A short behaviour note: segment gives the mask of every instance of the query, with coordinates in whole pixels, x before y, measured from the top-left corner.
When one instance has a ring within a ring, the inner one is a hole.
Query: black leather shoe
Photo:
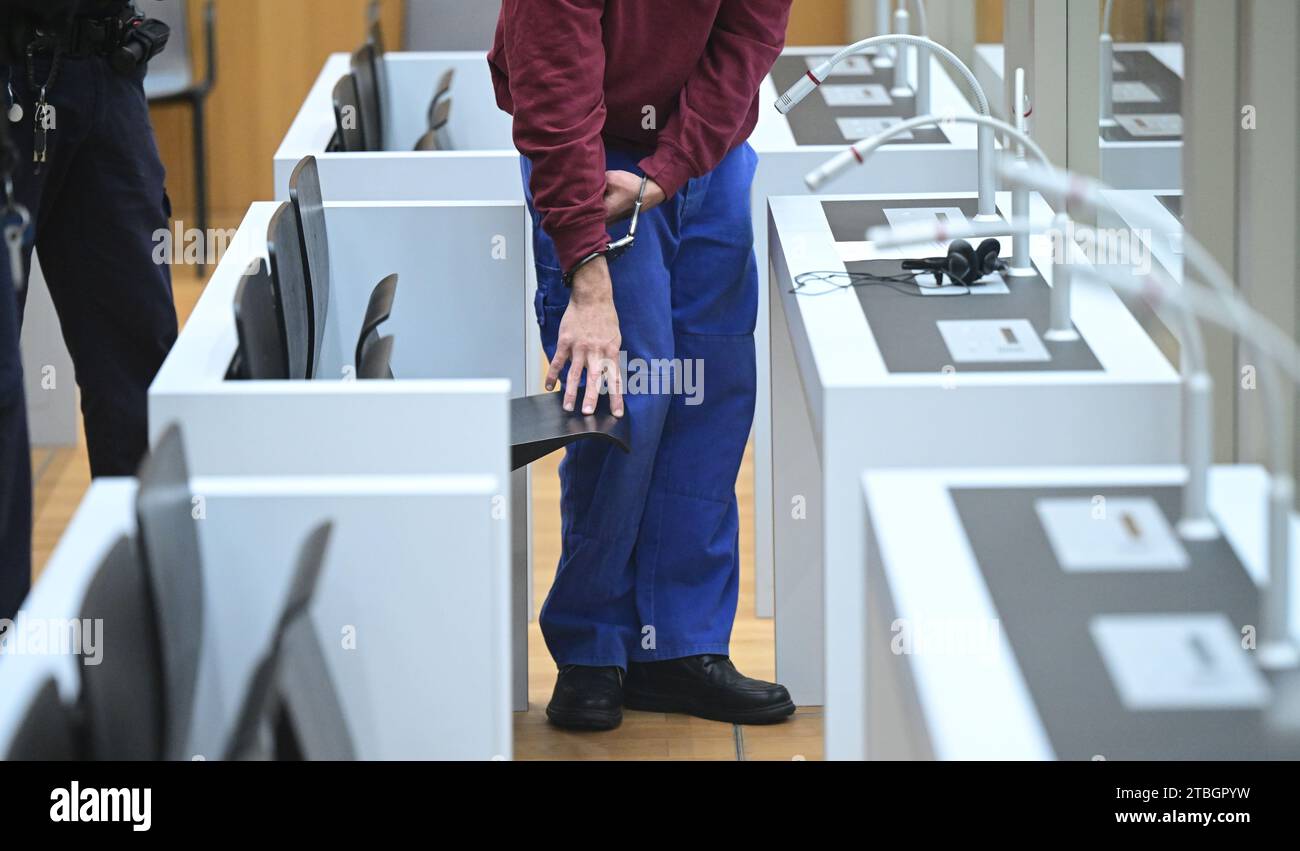
[[[610,730],[618,727],[622,720],[623,690],[623,671],[617,667],[597,667],[571,665],[561,667],[551,701],[546,710],[547,717],[553,724],[565,728],[579,730]]]
[[[729,658],[721,655],[702,655],[652,663],[630,663],[624,687],[624,706],[632,710],[689,714],[710,720],[741,724],[767,724],[782,721],[794,713],[795,707],[785,687],[743,676],[737,670]]]

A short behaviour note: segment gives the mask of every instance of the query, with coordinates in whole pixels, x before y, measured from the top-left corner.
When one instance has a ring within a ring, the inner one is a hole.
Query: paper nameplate
[[[1127,132],[1136,137],[1158,137],[1181,136],[1183,132],[1183,123],[1182,116],[1177,114],[1156,114],[1134,115],[1117,115],[1116,120]]]
[[[999,320],[944,320],[936,323],[954,363],[1017,363],[1050,361],[1051,357],[1030,322],[1022,319]]]
[[[876,84],[860,85],[847,84],[821,85],[819,89],[827,106],[836,107],[865,106],[865,107],[890,106],[893,102],[884,86]]]
[[[1088,497],[1040,499],[1036,502],[1035,509],[1061,569],[1068,573],[1178,571],[1187,569],[1189,562],[1187,553],[1159,506],[1151,498]]]
[[[1132,104],[1137,103],[1160,103],[1160,96],[1147,84],[1140,81],[1120,81],[1114,83],[1112,91],[1112,99],[1114,103]]]
[[[1241,644],[1241,635],[1226,615],[1215,613],[1189,614],[1119,614],[1095,616],[1088,627],[1124,707],[1131,711],[1172,711],[1230,709],[1260,709],[1268,704],[1271,688]]]
[[[879,134],[901,123],[902,119],[889,117],[872,118],[868,117],[838,117],[837,123],[845,141],[854,142]],[[915,138],[913,132],[909,130],[891,137],[889,142],[911,140]]]

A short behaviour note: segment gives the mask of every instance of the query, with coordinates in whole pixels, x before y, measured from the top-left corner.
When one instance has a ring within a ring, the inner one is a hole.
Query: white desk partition
[[[384,57],[388,86],[386,105],[386,151],[370,153],[326,153],[335,132],[332,92],[336,82],[350,70],[350,56],[342,53],[330,56],[275,154],[275,197],[288,198],[288,181],[294,167],[306,155],[317,157],[325,200],[523,200],[520,160],[511,137],[511,118],[497,108],[485,52],[448,52],[444,53],[388,53]],[[427,110],[439,78],[447,69],[455,70],[448,130],[456,150],[415,153],[414,146],[427,127]]]
[[[859,569],[866,575],[867,603],[841,624],[838,640],[867,646],[866,666],[828,668],[832,689],[852,694],[864,713],[828,717],[828,759],[1294,759],[1300,752],[1296,706],[1288,677],[1261,673],[1245,643],[1246,625],[1258,625],[1260,594],[1268,582],[1264,516],[1268,482],[1263,468],[1246,466],[1215,467],[1210,474],[1210,509],[1223,535],[1216,541],[1184,544],[1171,532],[1186,471],[1178,466],[870,471],[862,477],[855,506],[868,540]],[[1070,515],[1060,511],[1073,499],[1090,531],[1070,544],[1072,560],[1092,546],[1099,565],[1119,551],[1124,558],[1091,570],[1059,559]],[[1137,542],[1100,531],[1127,514],[1141,517]],[[1300,592],[1292,582],[1291,611],[1300,611]],[[1292,572],[1300,568],[1300,549],[1292,545]],[[1292,540],[1300,533],[1300,519],[1292,518]],[[1157,563],[1171,542],[1171,561]]]
[[[1127,113],[1140,121],[1125,127],[1130,118],[1125,116],[1118,127],[1102,129],[1100,138],[1102,179],[1109,185],[1123,189],[1157,190],[1182,184],[1182,125],[1181,82],[1184,75],[1183,45],[1176,42],[1118,43],[1114,45],[1118,74],[1128,69],[1129,79],[1117,80],[1114,95],[1117,114]],[[975,73],[994,103],[994,111],[1006,119],[1005,88],[1005,47],[1000,44],[981,44],[976,46]],[[1143,79],[1144,75],[1154,75],[1158,80]],[[1130,70],[1126,64],[1135,63]]]
[[[183,426],[191,472],[196,476],[492,475],[502,484],[498,507],[512,529],[515,618],[515,709],[527,710],[527,638],[530,508],[525,471],[509,473],[508,397],[525,394],[528,352],[524,334],[532,313],[526,285],[524,243],[528,220],[521,203],[408,202],[387,204],[360,202],[325,204],[331,259],[330,301],[319,381],[233,381],[224,379],[237,347],[232,304],[242,274],[254,258],[265,256],[265,230],[277,204],[254,204],[150,389],[150,433],[154,441],[171,422]],[[394,381],[344,381],[371,288],[390,272],[400,276],[392,318],[380,330],[395,337]]]
[[[772,443],[769,347],[771,328],[766,290],[769,273],[767,225],[767,206],[770,197],[805,193],[804,176],[862,136],[854,134],[826,135],[841,118],[867,114],[900,118],[914,117],[914,100],[888,100],[878,108],[828,107],[818,89],[788,115],[779,114],[773,104],[787,85],[810,68],[809,62],[831,55],[840,48],[823,46],[787,48],[761,88],[759,122],[749,141],[759,155],[751,202],[760,284],[759,318],[757,330],[759,386],[754,437],[756,610],[761,617],[773,616],[772,484],[771,457]],[[833,187],[835,192],[903,192],[977,189],[977,128],[961,123],[882,146],[866,162],[838,178]],[[964,88],[955,83],[946,65],[932,58],[932,113],[940,115],[973,115]],[[824,87],[852,84],[861,86],[890,85],[892,70],[871,75],[841,74],[828,79]],[[846,72],[855,67],[850,59],[842,68]],[[811,117],[815,112],[832,123]]]
[[[269,646],[301,544],[313,528],[328,520],[334,525],[311,615],[359,759],[510,759],[512,748],[509,648],[511,633],[508,525],[494,516],[494,500],[506,483],[497,474],[440,475],[403,475],[290,478],[193,477],[190,489],[203,500],[203,516],[197,523],[204,568],[204,625],[190,751],[203,759],[222,759],[252,672]],[[98,562],[121,535],[135,535],[134,479],[106,479],[93,484],[23,611],[24,624],[75,619]],[[48,675],[55,675],[65,701],[76,700],[80,659],[67,653],[0,655],[0,752],[4,752],[26,702]],[[111,636],[113,622],[107,618],[99,634]],[[457,699],[447,699],[453,683]]]
[[[845,288],[818,295],[794,294],[795,279],[806,271],[845,271],[851,264],[941,253],[936,246],[886,252],[865,241],[866,219],[936,208],[957,219],[974,215],[975,192],[909,196],[801,196],[771,200],[773,346],[773,500],[776,583],[777,675],[801,704],[827,704],[828,719],[860,716],[864,710],[852,694],[823,689],[823,670],[860,661],[862,645],[832,640],[841,619],[858,617],[865,598],[858,479],[864,470],[895,467],[1175,462],[1178,458],[1179,376],[1113,292],[1076,273],[1073,319],[1081,340],[1070,344],[1042,343],[1048,358],[997,364],[963,361],[946,347],[935,317],[945,311],[952,320],[991,314],[1002,328],[1019,316],[1028,321],[1019,343],[1040,340],[1052,276],[1052,244],[1046,235],[1031,240],[1031,255],[1040,278],[1010,278],[1006,294],[908,295],[883,288]],[[1047,203],[1035,195],[1030,208],[1033,218],[1051,220]],[[998,195],[1000,214],[1010,217],[1010,194]],[[1001,241],[1005,254],[1012,250],[1009,236]]]

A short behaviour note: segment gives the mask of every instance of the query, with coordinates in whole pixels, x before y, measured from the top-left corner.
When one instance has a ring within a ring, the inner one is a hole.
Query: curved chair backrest
[[[82,624],[98,622],[106,626],[100,632],[96,663],[79,665],[81,683],[78,705],[86,727],[87,758],[96,761],[155,761],[163,758],[165,718],[163,655],[149,578],[131,539],[123,537],[116,542],[100,564],[88,588],[79,614]]]
[[[249,380],[284,380],[289,378],[288,357],[278,305],[270,275],[264,262],[259,258],[245,274],[236,290],[234,309],[239,349],[240,377]]]
[[[390,336],[381,337],[375,335],[363,344],[358,374],[359,380],[392,380],[394,376],[391,366],[392,356],[394,345],[394,337]]]
[[[330,290],[329,248],[318,166],[314,156],[307,156],[295,168],[289,182],[290,198],[295,210],[302,239],[302,253],[306,260],[309,331],[313,344],[308,363],[308,376],[315,378],[318,372],[328,310]]]
[[[439,150],[454,150],[454,145],[451,138],[449,121],[453,103],[453,98],[449,96],[442,99],[434,116],[435,122],[431,129],[435,134]]]
[[[374,45],[367,43],[353,53],[351,60],[351,71],[355,80],[360,112],[360,122],[362,126],[368,150],[377,152],[385,150],[385,142],[383,130],[384,103],[381,88],[383,78],[379,67],[381,63]]]
[[[349,73],[340,78],[333,91],[333,101],[338,139],[342,152],[363,152],[368,150],[361,105],[354,76]]]
[[[360,373],[364,357],[364,349],[367,344],[372,344],[378,336],[378,328],[391,317],[398,284],[398,276],[394,274],[386,277],[372,290],[357,341],[355,356],[355,365]]]
[[[441,102],[450,95],[455,73],[455,68],[449,68],[441,75],[427,112],[427,120],[429,129],[433,129],[436,125],[435,115]]]
[[[5,752],[0,757],[8,762],[31,762],[80,761],[86,758],[78,744],[78,734],[73,711],[61,700],[56,682],[51,676],[45,680],[33,696]]]
[[[284,605],[268,651],[254,672],[228,746],[227,759],[289,758],[298,759],[352,759],[353,750],[343,713],[310,618],[310,606],[318,586],[333,526],[327,522],[312,531],[301,549]],[[276,741],[274,754],[264,751],[262,731],[272,728]],[[310,707],[303,708],[304,695],[310,696]]]
[[[268,249],[271,279],[282,324],[288,359],[290,380],[309,379],[308,365],[315,347],[312,338],[306,266],[302,252],[302,239],[296,216],[289,202],[283,202],[268,225]]]
[[[439,146],[438,131],[430,129],[420,136],[414,148],[415,152],[434,152],[439,150]]]
[[[158,639],[161,650],[164,693],[164,760],[188,759],[187,748],[195,701],[195,690],[203,629],[203,571],[182,435],[177,426],[169,426],[142,464],[138,476],[136,510],[140,556],[144,565],[158,625]]]

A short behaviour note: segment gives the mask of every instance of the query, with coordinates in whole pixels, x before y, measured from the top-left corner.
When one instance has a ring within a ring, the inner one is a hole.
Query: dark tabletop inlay
[[[1226,541],[1182,542],[1190,561],[1186,570],[1164,572],[1068,573],[1060,567],[1034,507],[1041,498],[1152,497],[1172,526],[1179,516],[1179,488],[1097,488],[953,488],[950,492],[1001,623],[1058,759],[1087,760],[1099,754],[1109,759],[1300,759],[1300,735],[1280,735],[1258,709],[1131,710],[1125,707],[1088,626],[1095,616],[1125,614],[1224,614],[1234,627],[1259,623],[1260,593]]]

